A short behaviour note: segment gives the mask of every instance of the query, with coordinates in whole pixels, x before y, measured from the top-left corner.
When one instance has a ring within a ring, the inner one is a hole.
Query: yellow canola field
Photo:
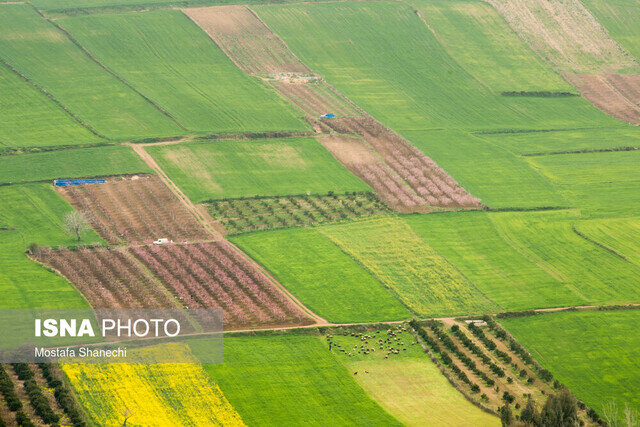
[[[239,415],[227,400],[218,386],[214,384],[198,362],[192,363],[143,363],[83,364],[71,363],[62,365],[63,370],[71,382],[79,401],[92,421],[101,426],[123,426],[126,412],[129,416],[127,426],[223,425],[227,426],[244,425]],[[183,361],[193,357],[188,347],[182,344],[168,344],[141,351],[172,351]]]

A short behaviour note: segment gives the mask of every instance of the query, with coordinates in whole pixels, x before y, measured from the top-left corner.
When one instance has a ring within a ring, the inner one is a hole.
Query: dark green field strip
[[[13,183],[47,181],[51,181],[55,179],[76,178],[85,178],[137,173],[152,173],[151,169],[140,159],[130,147],[126,146],[114,145],[89,148],[83,148],[14,155],[0,156],[0,183]]]
[[[248,76],[238,69],[207,35],[179,10],[129,14],[97,15],[69,18],[56,21],[93,56],[183,126],[193,132],[203,133],[282,131],[308,131],[308,125],[298,118],[296,112],[263,83]]]
[[[267,336],[241,336],[225,337],[225,364],[204,364],[212,380],[217,383],[226,397],[247,425],[400,425],[397,421],[375,403],[355,381],[352,374],[329,352],[325,343],[318,336],[286,334]],[[191,340],[187,343],[196,356],[209,348],[205,340]]]
[[[185,132],[169,118],[133,90],[125,85],[88,56],[61,31],[54,25],[42,18],[31,6],[23,4],[0,4],[0,57],[19,73],[47,92],[81,121],[98,133],[113,139],[139,139],[180,135]]]

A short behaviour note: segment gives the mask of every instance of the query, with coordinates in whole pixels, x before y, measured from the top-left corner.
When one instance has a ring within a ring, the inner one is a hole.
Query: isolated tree
[[[64,215],[63,225],[67,234],[73,237],[77,237],[79,243],[82,239],[83,235],[90,230],[90,226],[84,218],[78,211],[73,211],[68,213]]]
[[[134,414],[130,409],[125,406],[124,411],[123,409],[122,414],[123,418],[124,416],[123,427],[127,427],[127,423],[129,418],[131,418]]]
[[[501,408],[500,412],[500,416],[501,422],[503,427],[506,427],[511,425],[513,421],[513,415],[509,405],[507,404]]]

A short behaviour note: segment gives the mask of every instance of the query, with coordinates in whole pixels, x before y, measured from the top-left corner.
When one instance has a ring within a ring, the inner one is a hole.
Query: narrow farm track
[[[288,299],[297,306],[315,322],[312,326],[324,326],[329,324],[325,319],[316,314],[308,308],[298,299],[292,294],[274,277],[261,266],[250,258],[232,243],[225,240],[222,234],[218,229],[220,226],[209,214],[203,206],[198,207],[188,198],[170,178],[152,157],[144,150],[144,145],[128,143],[132,148],[145,162],[150,167],[157,173],[160,178],[167,186],[180,200],[184,205],[196,218],[201,225],[214,237],[214,241],[226,241],[229,247],[241,257],[246,259],[271,280]],[[159,143],[152,143],[152,145],[161,145],[177,144],[189,138],[184,138],[176,141],[167,141]]]
[[[198,221],[214,238],[214,240],[222,240],[223,236],[216,221],[209,215],[205,208],[196,206],[179,188],[162,169],[153,158],[153,157],[146,152],[143,145],[129,143],[132,148],[145,162],[149,167],[157,173],[159,177],[167,186],[180,200],[185,207],[195,216]],[[171,142],[165,142],[166,145]]]

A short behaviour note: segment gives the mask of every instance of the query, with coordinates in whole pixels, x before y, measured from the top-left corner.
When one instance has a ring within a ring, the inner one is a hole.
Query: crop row
[[[425,206],[449,209],[474,208],[480,207],[480,200],[472,196],[430,158],[408,142],[382,125],[371,117],[355,117],[322,122],[336,132],[347,134],[356,134],[363,137],[385,162],[384,166],[377,166],[369,165],[371,170],[363,171],[359,173],[373,188],[382,193],[385,189],[379,185],[384,184],[390,194],[396,196],[401,207],[410,210],[419,210]],[[390,197],[381,193],[381,198]]]
[[[479,386],[471,381],[468,377],[453,361],[446,351],[439,346],[435,339],[434,339],[413,319],[410,324],[427,345],[434,353],[438,353],[443,364],[447,366],[456,376],[460,380],[471,387],[472,391],[476,392],[479,391]]]
[[[286,297],[267,276],[225,241],[184,245],[132,247],[133,254],[150,269],[170,292],[187,308],[223,308],[226,323],[232,327],[253,324],[300,324],[308,321],[302,310]]]
[[[387,208],[381,203],[373,193],[350,193],[341,195],[331,194],[325,195],[311,195],[214,200],[207,203],[207,207],[214,218],[222,223],[229,234],[236,234],[249,231],[286,227],[305,226],[320,223],[358,218],[386,212]]]
[[[59,250],[41,249],[35,255],[36,259],[51,266],[76,285],[94,308],[170,308],[178,305],[172,297],[155,284],[154,278],[140,266],[126,250],[98,248],[92,249],[85,248],[78,250]]]
[[[15,412],[15,423],[22,426],[33,426],[37,424],[56,425],[61,421],[65,424],[69,423],[75,427],[86,425],[82,414],[68,389],[58,377],[51,365],[39,365],[43,376],[38,381],[38,375],[28,363],[12,363],[11,368],[16,375],[11,375],[5,366],[0,365],[0,392],[10,412]],[[55,401],[46,397],[51,391],[43,391],[44,386],[54,390]],[[14,422],[10,419],[4,419],[0,425],[6,425]],[[25,401],[21,400],[18,390],[22,390]],[[27,399],[30,405],[25,407]],[[69,420],[63,419],[66,414]]]
[[[102,184],[90,184],[78,186],[63,187],[58,189],[88,220],[101,236],[110,243],[117,244],[123,242],[149,243],[159,237],[163,237],[178,241],[195,240],[205,240],[211,238],[186,209],[175,195],[156,176],[143,176],[136,179],[114,179]]]

